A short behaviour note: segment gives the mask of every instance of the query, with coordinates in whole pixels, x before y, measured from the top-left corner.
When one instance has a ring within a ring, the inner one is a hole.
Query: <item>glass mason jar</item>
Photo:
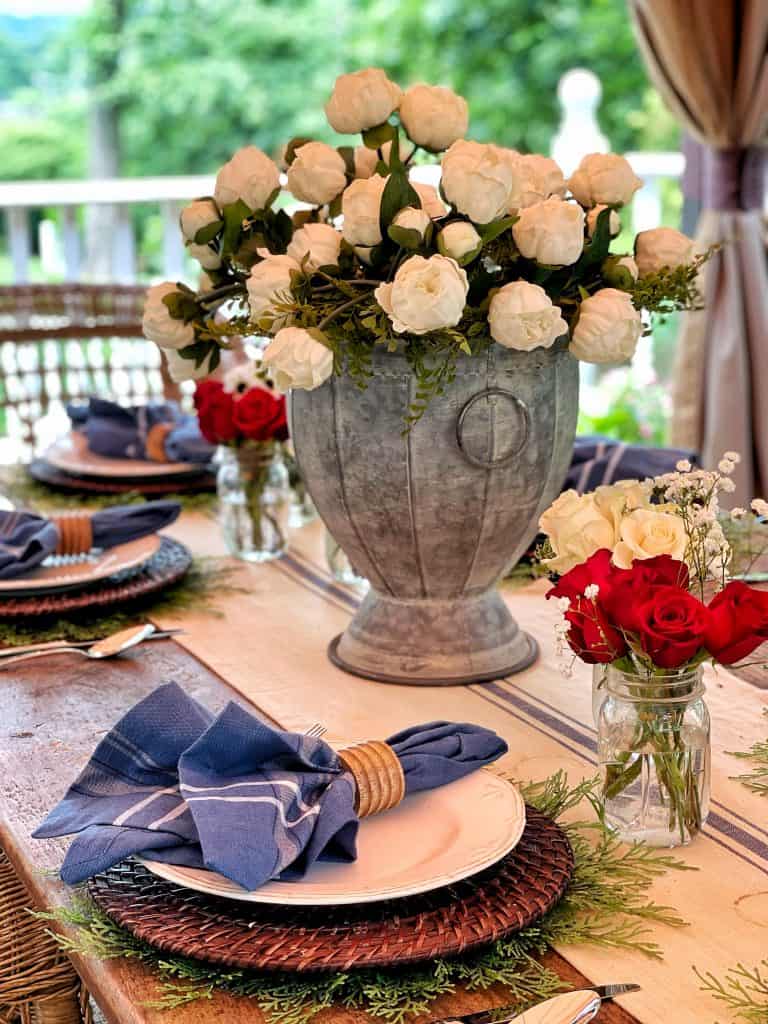
[[[298,529],[315,521],[318,517],[317,510],[306,486],[297,461],[289,442],[283,445],[283,457],[288,471],[291,490],[291,503],[289,525],[291,529]]]
[[[326,528],[325,533],[325,551],[328,568],[333,578],[338,581],[354,587],[361,593],[367,591],[369,586],[368,581],[356,573],[343,549]]]
[[[622,672],[611,666],[605,666],[606,697],[599,711],[598,728],[598,752],[601,774],[605,823],[624,842],[642,841],[654,847],[672,847],[687,844],[701,830],[709,811],[711,759],[710,754],[710,719],[705,701],[701,667],[675,674],[642,675]]]
[[[288,474],[279,445],[273,442],[247,442],[239,448],[221,447],[218,454],[217,491],[219,500],[219,518],[227,548],[232,555],[247,561],[264,562],[278,557],[286,550],[291,494]]]

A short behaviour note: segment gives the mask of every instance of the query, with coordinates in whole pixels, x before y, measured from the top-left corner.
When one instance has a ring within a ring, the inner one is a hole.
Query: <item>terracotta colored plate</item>
[[[187,493],[210,492],[215,490],[215,475],[204,469],[194,475],[177,476],[166,478],[153,477],[149,480],[109,478],[103,479],[92,477],[69,475],[41,458],[32,461],[27,467],[30,477],[54,489],[70,493],[87,493],[120,495],[139,492],[147,496],[155,497],[179,493]]]
[[[170,462],[164,463],[137,459],[105,457],[91,452],[83,435],[74,431],[54,442],[43,454],[43,458],[52,465],[70,474],[78,476],[93,476],[99,478],[130,478],[165,477],[200,472],[202,467],[197,464],[184,462]]]

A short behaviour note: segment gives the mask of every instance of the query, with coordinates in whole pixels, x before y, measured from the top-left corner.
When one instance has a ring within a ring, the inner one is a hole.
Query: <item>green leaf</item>
[[[418,230],[411,228],[404,228],[391,223],[387,229],[388,236],[398,245],[405,249],[412,250],[418,249],[422,244],[423,239],[421,234]]]
[[[216,237],[224,226],[224,220],[216,220],[201,228],[196,232],[194,240],[195,244],[202,245],[209,243]]]
[[[382,124],[362,131],[362,138],[365,146],[371,149],[378,149],[386,143],[393,140],[396,134],[397,130],[395,126],[388,122]]]
[[[294,227],[291,218],[285,210],[282,209],[275,212],[272,219],[272,225],[274,229],[273,234],[282,244],[283,248],[287,247],[293,236]]]
[[[515,224],[519,218],[516,216],[507,216],[484,225],[477,226],[477,230],[485,244],[492,241],[501,235]]]
[[[408,180],[407,174],[403,171],[391,173],[388,179],[382,196],[380,214],[380,223],[382,234],[386,233],[388,227],[398,212],[405,207],[410,206],[421,209],[421,201],[418,194]]]
[[[314,140],[309,137],[304,137],[298,136],[293,138],[287,143],[284,156],[285,162],[289,167],[292,164],[295,158],[297,149]]]
[[[467,340],[463,339],[459,344],[459,348],[463,351],[468,355],[472,356],[472,350]]]
[[[199,310],[192,294],[187,294],[179,291],[170,293],[163,297],[162,301],[166,306],[170,315],[173,319],[184,321],[186,323],[196,320],[199,314]]]
[[[582,254],[574,269],[576,277],[580,280],[584,275],[584,271],[598,263],[602,263],[608,255],[611,241],[610,224],[610,219],[612,208],[606,207],[598,216],[592,238],[585,246]]]
[[[344,161],[347,175],[351,178],[355,178],[355,164],[354,147],[350,146],[342,146],[337,147],[337,151],[342,157]]]
[[[225,259],[237,248],[242,229],[242,223],[253,213],[242,200],[238,200],[234,203],[229,204],[223,208],[224,228],[222,239],[222,255]]]
[[[334,198],[329,205],[329,217],[334,218],[340,216],[342,209],[342,194],[340,194]]]

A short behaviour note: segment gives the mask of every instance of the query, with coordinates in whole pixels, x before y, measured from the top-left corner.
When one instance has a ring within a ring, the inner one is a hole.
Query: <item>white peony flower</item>
[[[387,179],[377,175],[367,179],[355,179],[345,190],[342,197],[343,236],[350,244],[370,247],[378,244],[382,239],[380,227],[380,216],[381,200]]]
[[[268,369],[271,377],[280,391],[286,391],[292,388],[312,390],[321,385],[333,373],[333,353],[308,330],[296,327],[285,327],[280,330],[264,352],[261,365]]]
[[[507,209],[515,178],[513,166],[507,155],[497,147],[464,140],[459,140],[451,145],[442,160],[442,188],[447,199],[461,212],[477,224],[486,224],[504,215]]]
[[[488,316],[491,336],[504,347],[527,352],[537,347],[550,347],[556,339],[566,333],[568,328],[559,308],[553,304],[546,292],[540,286],[521,280],[506,284],[494,294],[491,300]]]
[[[635,242],[635,257],[641,278],[665,268],[673,269],[692,262],[695,256],[695,246],[693,240],[681,232],[666,226],[638,233]]]
[[[354,134],[384,123],[398,107],[401,97],[401,90],[396,84],[390,81],[383,69],[370,68],[339,76],[336,80],[332,94],[325,108],[326,116],[332,128],[343,134]]]
[[[613,288],[603,288],[582,302],[578,319],[569,349],[575,358],[592,363],[617,363],[630,359],[634,353],[639,338],[642,332],[642,324],[640,314],[632,304],[630,297],[626,292]]]
[[[597,221],[599,216],[602,211],[608,208],[605,204],[600,204],[588,210],[586,217],[587,234],[592,238],[597,227]],[[619,215],[615,210],[611,210],[609,217],[609,232],[611,237],[614,238],[621,232],[621,221]]]
[[[423,334],[441,328],[455,326],[461,319],[466,301],[468,283],[465,271],[452,259],[439,255],[434,255],[428,258],[415,255],[405,261],[398,270],[392,283],[383,284],[377,287],[374,293],[376,300],[389,317],[396,332],[403,333]]]
[[[375,172],[378,161],[378,155],[376,151],[364,146],[357,146],[354,150],[354,174],[355,178],[370,178]]]
[[[220,213],[213,199],[204,198],[195,200],[183,208],[180,215],[180,226],[182,234],[187,242],[194,243],[197,232],[201,229],[221,219]]]
[[[291,300],[291,273],[300,270],[300,264],[288,255],[273,255],[254,265],[246,282],[251,322],[257,322],[266,317],[273,318],[270,329],[273,333],[285,325],[287,315],[276,313],[275,304]]]
[[[305,266],[310,272],[325,266],[331,267],[338,265],[339,255],[342,237],[340,232],[329,224],[309,222],[295,232],[291,241],[287,248],[287,255],[300,264],[307,256]]]
[[[199,245],[193,242],[188,242],[186,245],[187,250],[192,257],[197,260],[202,267],[207,270],[217,269],[221,266],[222,260],[220,252],[208,244]]]
[[[482,239],[472,224],[465,221],[453,221],[442,228],[437,237],[437,244],[439,251],[442,255],[450,257],[460,262],[471,254],[477,254],[482,243]]]
[[[149,288],[145,302],[142,324],[143,335],[149,340],[166,349],[179,349],[193,343],[195,339],[193,324],[172,317],[168,308],[163,299],[167,296],[180,291],[174,282],[166,281]]]
[[[247,146],[237,151],[230,160],[219,171],[216,180],[214,195],[217,205],[221,209],[240,200],[252,211],[263,210],[280,184],[278,167],[270,158],[255,146]]]
[[[418,232],[421,238],[423,239],[432,222],[430,216],[425,210],[409,206],[402,209],[396,214],[392,222],[394,226]]]
[[[162,351],[170,377],[174,382],[179,383],[189,380],[196,381],[209,376],[212,371],[211,364],[212,353],[203,360],[202,364],[198,367],[195,360],[184,359],[175,349],[162,348]]]
[[[417,84],[405,91],[400,103],[400,120],[409,138],[418,145],[433,152],[441,152],[466,134],[469,121],[468,105],[465,99],[446,87]]]
[[[584,212],[577,204],[566,202],[556,196],[521,210],[517,222],[512,226],[513,237],[522,255],[543,264],[557,266],[564,266],[574,264],[582,254],[584,242]]]
[[[635,174],[625,157],[615,154],[604,154],[594,153],[584,157],[576,170],[568,181],[568,187],[575,198],[583,207],[590,207],[600,204],[612,206],[627,204],[643,183]]]
[[[437,190],[434,186],[424,183],[411,180],[410,183],[418,195],[420,200],[422,209],[426,211],[433,220],[441,219],[447,214],[448,209],[441,199]]]
[[[563,173],[557,163],[551,158],[535,154],[521,155],[512,150],[504,150],[515,172],[515,179],[508,203],[508,210],[513,211],[530,206],[554,196],[564,197],[566,189]]]
[[[287,173],[287,182],[288,188],[296,199],[318,206],[331,202],[346,186],[346,166],[343,158],[336,149],[326,143],[313,141],[296,148],[295,157]]]

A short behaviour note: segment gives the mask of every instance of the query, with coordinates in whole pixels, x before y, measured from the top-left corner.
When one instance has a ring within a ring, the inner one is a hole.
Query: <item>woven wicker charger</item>
[[[37,616],[56,616],[89,608],[102,608],[150,595],[175,583],[183,577],[192,564],[192,554],[182,543],[167,537],[162,537],[160,547],[154,556],[141,566],[126,570],[77,590],[47,595],[4,599],[0,600],[0,620],[13,620],[20,617]]]
[[[568,839],[557,824],[532,808],[527,808],[527,826],[518,846],[499,863],[467,880],[415,897],[347,907],[300,908],[238,902],[204,895],[158,878],[131,859],[93,878],[88,886],[93,899],[106,914],[131,933],[163,951],[231,967],[276,971],[309,972],[400,965],[460,954],[509,935],[537,921],[561,899],[573,874],[574,858]]]
[[[82,477],[69,474],[49,463],[45,459],[39,458],[32,461],[27,468],[32,478],[53,488],[70,493],[124,494],[137,492],[155,497],[169,494],[210,492],[215,490],[215,475],[204,469],[194,473],[170,477],[154,477],[143,480],[135,478],[114,478]]]

